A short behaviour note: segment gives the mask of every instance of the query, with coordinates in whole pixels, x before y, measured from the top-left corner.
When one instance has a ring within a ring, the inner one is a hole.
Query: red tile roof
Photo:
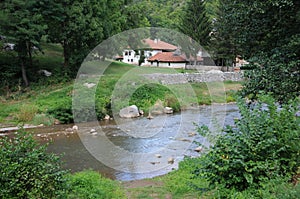
[[[157,53],[157,54],[149,58],[148,61],[151,62],[157,61],[160,62],[178,62],[176,63],[180,62],[181,63],[186,62],[188,61],[179,55],[174,55],[174,52],[160,52],[162,53]]]
[[[142,41],[146,44],[146,48],[149,48],[153,50],[160,50],[171,51],[175,51],[177,48],[177,46],[175,46],[166,42],[162,41],[158,39],[152,40],[148,38],[149,39],[145,39]]]

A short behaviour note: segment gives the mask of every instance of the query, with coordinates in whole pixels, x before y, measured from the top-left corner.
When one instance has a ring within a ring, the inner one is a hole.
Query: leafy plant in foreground
[[[236,127],[226,127],[223,134],[218,137],[215,144],[211,149],[204,157],[200,168],[195,170],[195,174],[204,175],[209,181],[211,185],[221,184],[225,189],[235,189],[241,191],[251,187],[258,187],[261,182],[276,178],[282,176],[286,176],[291,177],[297,170],[300,164],[300,127],[299,122],[300,118],[295,115],[298,110],[298,100],[293,101],[279,108],[272,97],[265,96],[259,96],[259,101],[251,108],[247,107],[241,98],[238,103],[242,118],[236,121]],[[210,131],[202,131],[203,136]]]
[[[26,132],[16,133],[14,138],[5,137],[0,140],[0,147],[1,145],[0,156],[1,161],[0,168],[1,171],[0,176],[0,198],[53,198],[60,195],[65,186],[65,181],[64,176],[67,172],[61,168],[61,163],[59,157],[53,154],[46,153],[46,145],[39,146],[32,136],[25,133]]]
[[[103,177],[98,173],[94,171],[84,171],[82,172],[76,173],[72,175],[70,175],[67,182],[71,188],[67,194],[67,195],[68,196],[63,198],[76,199],[91,199],[98,198],[96,199],[119,198],[125,198],[125,194],[124,193],[119,186],[117,182]]]

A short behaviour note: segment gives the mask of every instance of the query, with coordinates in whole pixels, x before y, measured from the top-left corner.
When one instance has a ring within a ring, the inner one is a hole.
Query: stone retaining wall
[[[194,73],[174,74],[159,74],[161,73],[148,74],[142,75],[145,77],[150,80],[158,81],[160,83],[165,85],[176,84],[192,83],[207,82],[224,81],[228,80],[235,81],[241,81],[243,80],[243,76],[241,72],[226,72],[216,71],[212,72],[208,71],[210,72]]]

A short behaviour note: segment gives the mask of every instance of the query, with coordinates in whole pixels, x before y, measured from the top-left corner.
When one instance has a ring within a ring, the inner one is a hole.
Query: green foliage
[[[206,8],[204,2],[205,1],[192,0],[188,0],[185,8],[183,14],[179,28],[181,32],[182,32],[190,37],[200,44],[202,46],[207,46],[209,43],[210,38],[209,35],[211,31],[211,23],[206,13]]]
[[[193,172],[201,163],[201,160],[198,158],[186,158],[181,162],[179,164],[179,169],[175,171],[168,174],[163,178],[164,183],[165,182],[167,190],[172,193],[178,196],[183,196],[183,195],[191,192],[195,192],[200,195],[202,190],[203,192],[208,186],[208,182],[203,177],[202,179],[196,178]]]
[[[67,181],[68,187],[69,185],[69,190],[64,198],[71,199],[106,199],[110,198],[112,199],[125,198],[125,195],[117,181],[114,181],[103,177],[98,173],[94,171],[84,171],[82,172],[76,173],[68,176]]]
[[[54,117],[50,115],[42,114],[37,114],[33,117],[32,122],[32,124],[37,125],[43,124],[44,125],[49,126],[54,124]]]
[[[73,122],[72,103],[71,94],[72,86],[65,86],[64,88],[45,94],[39,96],[35,103],[38,106],[40,111],[44,113],[48,114],[56,119],[57,119],[62,123],[71,123]]]
[[[271,57],[269,53],[264,53],[258,54],[252,58],[251,63],[246,68],[255,68],[245,71],[245,77],[248,79],[244,82],[244,86],[242,91],[242,95],[247,96],[255,99],[260,92],[266,92],[271,93],[274,98],[278,101],[282,103],[286,103],[290,100],[296,97],[300,96],[300,61],[299,57],[300,53],[299,49],[300,45],[300,35],[292,38],[290,43],[287,44],[282,47],[275,49],[271,51]]]
[[[21,69],[22,73],[22,77],[24,81],[25,86],[29,86],[29,82],[27,78],[26,68],[31,65],[32,67],[32,60],[33,48],[34,46],[39,48],[39,44],[41,40],[43,34],[45,34],[46,25],[43,23],[42,16],[39,11],[41,8],[38,1],[34,0],[26,1],[13,0],[11,1],[4,1],[3,7],[4,13],[9,20],[5,20],[1,22],[1,29],[5,30],[5,34],[9,36],[14,38],[16,44],[14,49],[17,53],[18,63]]]
[[[207,195],[211,196],[207,198],[224,198],[245,199],[243,198],[256,199],[266,198],[275,199],[296,199],[299,197],[300,191],[300,185],[293,186],[285,177],[280,177],[282,178],[277,178],[266,181],[261,183],[261,187],[259,188],[254,188],[252,187],[247,189],[243,191],[238,191],[234,189],[227,189],[223,187],[225,186],[219,185],[212,191],[206,193],[206,196]]]
[[[150,107],[152,106],[159,100],[163,101],[165,106],[169,106],[169,107],[173,108],[174,111],[180,111],[180,105],[176,97],[168,88],[162,85],[156,84],[147,84],[137,89],[133,94],[129,103],[137,105],[138,107],[148,113]]]
[[[21,106],[19,111],[16,115],[16,119],[17,117],[18,121],[23,122],[28,122],[32,121],[35,115],[38,111],[38,110],[37,106],[32,105],[28,104],[25,104]]]
[[[60,159],[55,155],[46,153],[46,146],[39,146],[32,136],[22,132],[17,134],[12,139],[7,136],[1,139],[1,146],[0,157],[1,161],[0,168],[1,171],[0,176],[0,185],[1,189],[0,196],[2,198],[53,198],[62,194],[65,187],[65,181],[64,176],[67,172],[63,170],[62,171]]]
[[[294,101],[279,108],[276,104],[273,98],[264,95],[259,97],[259,101],[252,108],[248,108],[241,99],[239,102],[239,106],[242,118],[236,122],[236,127],[227,127],[224,133],[218,136],[215,144],[205,156],[199,169],[195,171],[199,175],[203,173],[209,181],[211,185],[216,185],[221,184],[224,188],[235,189],[241,191],[251,187],[255,188],[260,187],[260,183],[282,176],[291,177],[297,170],[300,164],[300,158],[299,154],[300,142],[299,143],[300,129],[299,122],[300,118],[295,115],[298,110],[298,101]],[[200,133],[205,137],[210,131],[203,131],[203,127]]]

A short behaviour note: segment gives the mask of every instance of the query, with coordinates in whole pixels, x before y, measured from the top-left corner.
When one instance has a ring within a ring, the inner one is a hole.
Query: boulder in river
[[[124,108],[120,110],[119,115],[120,117],[125,118],[135,118],[140,116],[140,114],[137,106],[135,105],[131,105],[133,106],[129,106]]]
[[[171,158],[168,158],[168,164],[173,164],[175,160],[173,157],[169,157]]]
[[[165,107],[164,109],[164,113],[168,114],[172,114],[173,113],[173,109],[170,107]]]

